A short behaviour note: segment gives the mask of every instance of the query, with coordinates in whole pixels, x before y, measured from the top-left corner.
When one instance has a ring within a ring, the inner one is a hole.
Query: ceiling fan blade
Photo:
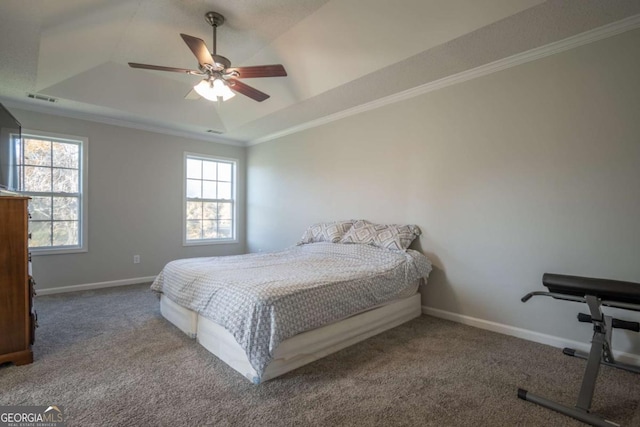
[[[193,53],[196,57],[201,67],[205,65],[205,64],[214,65],[214,61],[205,43],[202,39],[191,36],[184,34],[180,34],[183,39]]]
[[[128,65],[133,68],[145,69],[163,71],[177,72],[181,73],[194,74],[203,74],[199,71],[172,67],[160,66],[145,64],[135,63],[129,62]]]
[[[261,102],[269,98],[269,95],[258,90],[248,85],[247,85],[236,79],[229,79],[231,89],[255,100],[256,101]]]
[[[275,64],[273,65],[250,66],[244,67],[239,67],[227,68],[225,72],[231,72],[235,71],[239,74],[238,78],[249,78],[272,77],[287,76],[285,68],[280,64]]]

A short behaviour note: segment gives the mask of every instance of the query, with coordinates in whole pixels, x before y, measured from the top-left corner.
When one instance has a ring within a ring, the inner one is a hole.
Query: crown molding
[[[140,123],[90,113],[80,112],[62,108],[47,107],[9,98],[0,97],[0,101],[5,105],[14,108],[40,113],[82,120],[100,123],[115,126],[127,128],[167,135],[193,139],[209,142],[243,147],[247,145],[245,142],[225,138],[218,135],[214,137],[193,132],[183,131],[160,126]]]
[[[440,89],[500,71],[562,52],[635,29],[640,28],[640,14],[639,14],[552,43],[517,54],[455,74],[388,96],[310,121],[248,141],[247,146],[252,146],[319,126],[338,120],[418,96]]]

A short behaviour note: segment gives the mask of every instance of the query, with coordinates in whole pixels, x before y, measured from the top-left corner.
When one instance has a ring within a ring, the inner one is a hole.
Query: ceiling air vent
[[[205,132],[210,133],[217,134],[221,134],[224,132],[222,131],[211,129],[210,129]]]
[[[26,95],[30,98],[42,101],[46,101],[49,102],[54,103],[58,101],[56,98],[49,97],[44,95],[29,93]]]

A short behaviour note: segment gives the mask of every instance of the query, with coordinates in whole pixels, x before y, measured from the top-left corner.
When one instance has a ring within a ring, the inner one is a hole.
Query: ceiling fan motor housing
[[[212,57],[217,65],[222,68],[228,68],[232,65],[231,64],[230,60],[223,56],[212,54]]]

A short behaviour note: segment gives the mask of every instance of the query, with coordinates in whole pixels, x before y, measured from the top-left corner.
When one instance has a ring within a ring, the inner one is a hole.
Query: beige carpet
[[[102,290],[38,297],[36,303],[40,321],[33,364],[20,367],[10,365],[0,366],[0,405],[63,405],[71,426],[498,426],[578,426],[582,423],[516,398],[517,388],[521,387],[567,404],[574,405],[584,368],[585,361],[562,355],[561,350],[427,316],[422,317],[259,386],[254,386],[163,319],[159,312],[158,301],[146,284]],[[598,382],[593,410],[623,425],[640,426],[640,376],[603,366]]]

